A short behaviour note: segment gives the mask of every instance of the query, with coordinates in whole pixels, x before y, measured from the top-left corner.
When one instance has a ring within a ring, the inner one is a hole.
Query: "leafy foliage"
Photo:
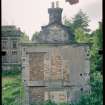
[[[88,17],[84,15],[86,14],[84,14],[81,10],[74,18],[75,19],[71,21],[69,20],[65,20],[65,25],[69,26],[72,31],[74,31],[75,37],[76,42],[81,43],[86,43],[86,42],[90,44],[91,44],[90,53],[90,60],[91,64],[90,79],[91,92],[90,93],[86,93],[82,95],[79,102],[72,105],[103,105],[103,94],[102,96],[103,90],[103,80],[101,72],[102,72],[102,62],[103,64],[102,60],[103,58],[101,54],[100,56],[98,52],[101,48],[102,50],[103,43],[103,39],[102,35],[103,37],[102,30],[102,24],[103,23],[99,22],[99,28],[95,30],[95,31],[90,34],[91,33],[87,33],[89,32],[88,25]]]
[[[88,17],[81,9],[74,17],[72,20],[70,20],[65,17],[64,16],[64,21],[65,25],[70,27],[73,32],[75,32],[75,29],[81,28],[83,31],[88,33],[90,30],[88,27],[89,25],[88,26],[89,21]]]
[[[102,99],[103,101],[103,97],[102,93],[103,95],[102,89],[103,91],[103,87],[101,86],[103,86],[103,82],[102,75],[101,76],[100,72],[96,72],[91,75],[92,78],[90,83],[91,87],[91,92],[90,93],[86,93],[81,96],[80,101],[76,104],[74,105],[103,105],[103,103],[101,102],[103,102]]]
[[[44,105],[58,105],[56,103],[51,101],[52,100],[49,100],[45,102]]]
[[[87,15],[81,10],[75,15],[75,17],[73,19],[73,28],[74,30],[80,27],[81,28],[82,28],[84,32],[89,32],[90,30],[88,27],[89,20]]]
[[[89,19],[87,15],[86,16],[86,12],[85,14],[81,9],[74,17],[72,20],[68,19],[65,17],[64,18],[64,24],[69,27],[70,27],[70,30],[74,33],[75,37],[75,42],[82,43],[88,43],[90,40],[90,34],[89,36],[90,29],[88,28],[89,24],[88,26],[89,22]]]
[[[10,76],[8,77],[13,77],[19,75],[20,75],[21,71],[20,71],[16,69],[17,70],[14,70],[10,71],[12,70],[4,71],[2,72],[2,76],[5,77]]]
[[[37,37],[39,34],[39,32],[35,32],[33,35],[31,40],[33,41],[37,39]]]
[[[75,38],[76,42],[81,43],[88,43],[89,42],[89,38],[90,36],[84,32],[85,31],[81,28],[77,28],[76,30],[75,28]]]
[[[30,38],[25,34],[27,33],[23,33],[21,36],[20,41],[22,43],[32,42],[28,39]]]
[[[103,56],[99,54],[99,50],[102,49],[103,45],[103,39],[102,35],[103,37],[102,30],[102,24],[99,24],[99,28],[95,31],[93,32],[91,36],[92,36],[92,41],[91,39],[92,44],[91,51],[91,57],[92,67],[91,65],[92,70],[90,71],[92,71],[96,70],[94,71],[98,70],[96,71],[101,71],[101,73],[103,68],[102,67],[102,62],[103,64],[102,59],[103,61]]]
[[[7,72],[9,73],[2,73],[6,75],[2,75],[2,105],[22,105],[23,90],[23,87],[21,83],[22,83],[21,80],[21,76],[19,72],[16,73],[12,71]]]

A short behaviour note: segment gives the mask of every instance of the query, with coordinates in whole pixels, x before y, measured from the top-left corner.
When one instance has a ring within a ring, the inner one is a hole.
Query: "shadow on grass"
[[[21,71],[19,70],[11,70],[7,71],[2,71],[2,77],[8,77],[6,76],[13,77],[19,75],[21,75]]]

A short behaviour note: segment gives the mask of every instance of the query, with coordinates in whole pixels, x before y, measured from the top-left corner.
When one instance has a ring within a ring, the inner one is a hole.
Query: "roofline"
[[[66,28],[71,28],[67,26],[62,24],[63,23],[57,23],[53,22],[55,23],[51,23],[47,25],[43,26],[41,26],[42,30],[44,28],[46,28],[54,24],[56,24]]]
[[[88,43],[20,43],[20,45],[25,46],[58,46],[69,45],[73,45],[74,47],[79,46],[90,46],[90,44]]]

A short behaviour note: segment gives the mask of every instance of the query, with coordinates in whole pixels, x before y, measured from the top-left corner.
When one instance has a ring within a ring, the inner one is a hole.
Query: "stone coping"
[[[24,81],[26,85],[26,86],[33,87],[49,87],[49,88],[53,86],[55,87],[52,88],[57,87],[57,88],[64,87],[78,87],[76,86],[81,87],[82,85],[73,84],[72,85],[70,81],[62,80],[39,80],[37,81]],[[57,83],[58,86],[54,86],[54,84],[56,85]],[[85,84],[83,85],[87,85],[89,84]],[[50,85],[51,85],[51,86],[50,87]]]
[[[67,45],[78,46],[85,46],[83,45],[87,46],[91,46],[91,44],[87,43],[20,43],[21,46],[63,46]]]

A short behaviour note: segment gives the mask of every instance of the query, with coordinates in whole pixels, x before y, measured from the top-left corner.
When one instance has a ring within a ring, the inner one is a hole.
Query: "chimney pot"
[[[59,8],[59,1],[56,1],[56,8]]]
[[[56,7],[55,6],[54,2],[52,2],[52,8]]]

